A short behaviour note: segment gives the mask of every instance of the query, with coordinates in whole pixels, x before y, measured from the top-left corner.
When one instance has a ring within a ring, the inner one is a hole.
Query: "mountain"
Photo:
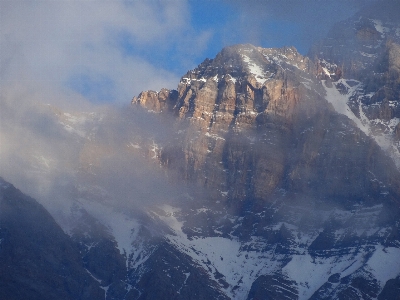
[[[9,257],[32,257],[24,249],[30,247],[46,258],[50,278],[58,278],[60,260],[70,268],[63,282],[70,293],[53,288],[60,285],[32,279],[42,259],[32,258],[32,267],[15,263],[5,282],[19,280],[23,293],[39,285],[44,294],[61,293],[57,298],[80,299],[91,293],[87,298],[125,299],[397,299],[400,292],[400,124],[400,23],[396,13],[398,4],[387,1],[366,8],[351,18],[337,24],[325,39],[315,45],[305,57],[292,47],[266,49],[248,44],[226,47],[213,59],[208,59],[182,77],[176,90],[144,91],[133,98],[130,109],[86,113],[61,111],[51,107],[29,107],[29,116],[35,115],[46,121],[44,126],[28,120],[20,130],[2,125],[2,132],[7,138],[18,137],[6,168],[8,176],[41,201],[57,222],[36,202],[18,191],[6,182],[2,183],[2,205],[12,206],[1,214],[1,265],[10,266]],[[33,135],[35,126],[47,128],[49,136],[56,137],[60,149],[51,151],[44,136],[36,136],[28,148],[22,142]],[[11,122],[14,118],[12,107],[5,105]],[[24,212],[13,212],[20,201]],[[12,284],[5,284],[9,295],[13,295]],[[17,298],[28,299],[30,295],[21,294]]]
[[[349,80],[342,77],[335,82],[321,79],[321,64],[300,55],[294,48],[264,49],[247,44],[224,48],[213,60],[207,60],[182,77],[177,91],[143,92],[131,102],[153,112],[172,114],[177,118],[176,129],[178,133],[172,142],[163,145],[159,161],[168,168],[179,170],[183,177],[210,191],[207,200],[193,202],[190,207],[166,211],[172,223],[180,226],[174,230],[176,235],[169,237],[171,243],[186,252],[196,248],[192,255],[199,261],[210,261],[216,282],[222,273],[221,287],[229,297],[237,299],[265,298],[324,299],[348,297],[361,292],[367,297],[376,298],[385,286],[388,276],[394,279],[399,274],[400,266],[396,265],[390,270],[377,268],[375,260],[388,263],[398,259],[398,211],[400,195],[400,175],[393,162],[377,144],[373,136],[367,135],[357,120],[337,112],[329,97],[336,91],[336,82]],[[384,248],[394,257],[381,257]],[[203,268],[210,268],[206,262]]]
[[[0,178],[0,287],[0,298],[5,299],[99,299],[104,298],[104,292],[83,265],[79,249],[57,224],[48,212],[38,203],[33,199],[23,194],[13,186]]]

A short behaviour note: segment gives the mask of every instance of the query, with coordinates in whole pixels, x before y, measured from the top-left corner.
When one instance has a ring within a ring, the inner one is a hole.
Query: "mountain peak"
[[[268,48],[256,47],[250,44],[240,44],[229,46],[222,49],[214,59],[207,59],[196,68],[186,73],[181,79],[181,83],[186,84],[191,84],[196,81],[205,83],[207,80],[211,79],[217,82],[221,80],[226,76],[234,82],[243,80],[250,77],[254,78],[254,84],[260,87],[270,79],[271,79],[278,73],[285,70],[295,68],[302,71],[307,71],[310,67],[310,60],[306,57],[302,56],[294,47],[272,48]]]

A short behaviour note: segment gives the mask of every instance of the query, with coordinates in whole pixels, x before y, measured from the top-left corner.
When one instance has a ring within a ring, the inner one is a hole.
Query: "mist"
[[[176,56],[185,58],[185,65],[193,65],[193,57],[201,56],[210,35],[209,31],[195,31],[190,24],[188,1],[148,2],[128,1],[12,1],[0,1],[0,176],[40,202],[55,216],[67,215],[76,203],[92,202],[123,211],[139,209],[176,199],[187,191],[162,170],[157,159],[152,159],[157,153],[156,144],[171,137],[171,122],[164,120],[162,124],[157,120],[129,107],[130,99],[144,90],[176,87],[180,75],[158,64],[143,52],[166,52],[177,49]]]
[[[171,174],[167,175],[160,166],[158,159],[151,158],[158,153],[152,153],[151,145],[155,145],[172,137],[172,127],[169,119],[164,119],[161,123],[156,116],[145,116],[144,111],[137,110],[127,105],[122,108],[103,105],[94,105],[86,100],[79,111],[69,110],[61,110],[58,106],[42,103],[34,97],[23,98],[16,90],[15,94],[3,92],[0,107],[2,115],[0,126],[0,176],[13,184],[23,192],[33,197],[55,216],[69,214],[75,202],[90,202],[125,211],[144,210],[148,207],[165,203],[171,203],[187,192],[186,187],[180,186]]]

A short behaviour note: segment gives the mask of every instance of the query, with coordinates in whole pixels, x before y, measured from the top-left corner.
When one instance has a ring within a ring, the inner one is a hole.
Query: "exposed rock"
[[[176,91],[173,90],[171,91],[167,89],[162,89],[160,92],[148,91],[141,92],[138,97],[135,96],[132,100],[132,104],[137,104],[145,108],[149,111],[159,113],[163,111],[167,111],[171,110],[176,100],[177,94],[176,96]]]
[[[392,279],[388,280],[379,296],[378,297],[379,300],[399,300],[400,298],[400,278],[399,276],[394,279]]]
[[[87,252],[83,257],[84,265],[97,279],[101,280],[101,284],[104,286],[107,286],[114,282],[118,280],[125,279],[126,273],[125,269],[126,267],[125,258],[121,255],[116,247],[116,242],[109,239],[103,239],[95,243]]]
[[[375,278],[367,271],[362,269],[349,276],[340,279],[340,281],[337,279],[340,277],[335,274],[335,278],[330,278],[330,280],[321,287],[313,295],[310,299],[321,299],[367,299],[376,299],[380,290],[379,284]]]
[[[139,294],[138,299],[229,299],[215,282],[210,281],[209,276],[205,270],[195,265],[187,255],[178,251],[169,244],[164,242],[159,245],[152,256],[147,260],[145,264],[141,266],[140,272],[132,273],[132,279],[136,281],[135,289]]]
[[[400,58],[398,15],[375,7],[337,25],[326,40],[313,48],[312,59],[300,55],[294,48],[267,49],[246,45],[227,46],[213,59],[208,59],[182,77],[176,90],[146,91],[133,99],[134,110],[108,114],[92,123],[92,132],[79,134],[77,187],[67,194],[87,205],[73,209],[81,218],[70,220],[75,226],[68,232],[76,244],[53,228],[48,215],[27,213],[42,210],[33,205],[19,213],[7,214],[9,205],[5,213],[0,210],[0,262],[5,252],[4,269],[14,264],[13,272],[0,272],[0,294],[6,298],[15,292],[18,298],[46,298],[101,299],[106,291],[106,299],[382,299],[396,299],[399,287],[400,253],[400,175],[388,153],[399,149],[399,82]],[[139,213],[130,201],[132,195],[143,202],[150,202],[147,191],[152,189],[173,199]],[[143,157],[158,170],[149,176],[122,178],[118,174],[125,168],[142,166],[138,161]],[[179,196],[153,178],[161,170],[168,174],[167,182],[178,183]],[[75,119],[59,112],[58,116],[72,134]],[[118,188],[134,182],[138,188],[125,193]],[[99,179],[103,170],[111,170],[105,180]],[[99,207],[111,215],[102,218]],[[22,282],[13,286],[14,277]],[[180,189],[185,183],[190,189]],[[41,276],[37,286],[36,276]]]
[[[252,287],[247,298],[249,300],[255,300],[278,299],[276,300],[285,299],[299,299],[296,287],[296,282],[290,280],[284,276],[280,274],[273,275],[263,275],[257,278],[257,279],[252,285]]]
[[[321,86],[310,73],[316,74],[318,68],[292,48],[272,49],[257,48],[250,45],[238,45],[226,48],[213,60],[206,60],[199,67],[183,76],[178,88],[178,98],[173,110],[178,118],[179,142],[165,146],[161,157],[164,164],[183,171],[183,177],[191,180],[214,191],[214,199],[227,200],[234,209],[242,210],[243,200],[266,202],[280,188],[294,193],[349,203],[357,199],[373,203],[379,198],[380,188],[371,183],[372,178],[361,175],[371,172],[380,178],[388,178],[396,173],[374,142],[357,129],[348,130],[353,126],[345,117],[335,114],[322,96],[324,92]],[[391,106],[386,110],[380,110],[380,114],[387,114],[391,118]],[[393,183],[393,192],[400,193],[399,184]]]
[[[191,240],[212,238],[235,239],[242,244],[237,257],[257,251],[273,255],[273,264],[265,263],[270,275],[261,272],[252,274],[254,282],[247,299],[263,299],[279,297],[325,299],[336,297],[341,299],[363,297],[367,299],[377,298],[385,283],[378,281],[379,274],[369,272],[368,259],[380,250],[379,246],[398,248],[400,240],[398,217],[400,200],[400,174],[375,135],[379,128],[392,139],[398,134],[397,57],[397,43],[385,43],[388,31],[380,32],[381,28],[368,18],[358,18],[339,25],[334,31],[350,49],[329,50],[332,41],[326,41],[315,54],[314,62],[300,55],[294,48],[266,49],[245,45],[226,47],[212,60],[208,59],[182,77],[177,90],[177,98],[171,113],[176,119],[175,127],[177,132],[170,143],[163,144],[159,157],[164,168],[176,170],[185,180],[209,191],[204,201],[199,198],[182,206],[178,215],[189,246]],[[320,278],[318,287],[309,287],[307,279],[292,271],[295,265],[285,270],[292,260],[300,259],[298,265],[318,265],[344,259],[359,263],[360,252],[365,256],[363,272],[354,270],[342,278],[342,273],[348,266],[337,271],[336,276],[330,276],[331,269]],[[243,295],[245,288],[242,280],[232,278],[219,286],[227,289],[228,295]],[[371,55],[364,51],[378,45],[382,46]],[[210,271],[218,264],[214,262],[202,267]],[[178,249],[182,246],[171,238],[170,242]],[[303,281],[292,282],[293,276],[301,277]],[[204,258],[202,250],[192,255]],[[376,70],[371,77],[366,76],[370,70]],[[352,30],[343,33],[350,23]],[[341,111],[337,102],[343,100]],[[386,228],[381,233],[374,228]],[[276,270],[282,270],[282,274],[277,276]],[[243,266],[240,272],[248,270]],[[228,276],[219,269],[222,276]]]
[[[395,129],[395,135],[397,140],[400,141],[400,123],[398,124],[397,125]]]

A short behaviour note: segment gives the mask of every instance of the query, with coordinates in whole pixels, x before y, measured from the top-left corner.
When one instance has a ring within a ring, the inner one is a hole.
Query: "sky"
[[[126,104],[142,90],[159,90],[163,87],[176,88],[180,78],[188,70],[194,68],[206,58],[212,58],[225,46],[241,43],[251,43],[258,46],[270,47],[294,46],[305,55],[312,43],[323,37],[334,23],[350,16],[369,0],[199,0],[150,0],[146,1],[108,0],[0,0],[0,77],[1,97],[28,97],[61,105],[74,103],[79,106],[82,102]]]

